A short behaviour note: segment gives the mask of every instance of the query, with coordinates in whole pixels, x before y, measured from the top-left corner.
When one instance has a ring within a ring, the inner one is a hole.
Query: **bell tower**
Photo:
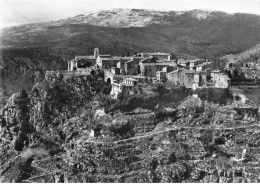
[[[100,49],[96,48],[94,50],[94,55],[95,61],[99,55],[99,50]]]

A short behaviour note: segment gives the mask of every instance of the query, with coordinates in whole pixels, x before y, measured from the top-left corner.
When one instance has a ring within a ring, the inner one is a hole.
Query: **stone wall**
[[[83,76],[90,75],[92,70],[94,69],[91,68],[85,68],[81,69],[78,69],[74,71],[46,71],[45,78],[46,80],[55,82],[56,81],[66,80],[67,79],[72,77]]]

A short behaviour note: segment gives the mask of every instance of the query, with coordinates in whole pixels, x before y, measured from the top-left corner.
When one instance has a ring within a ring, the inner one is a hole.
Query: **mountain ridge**
[[[101,48],[104,52],[120,54],[129,51],[132,53],[144,50],[161,51],[179,53],[189,53],[196,56],[206,55],[211,57],[225,55],[231,53],[238,53],[251,47],[259,43],[260,39],[260,30],[259,19],[258,15],[236,13],[232,14],[216,11],[206,11],[198,10],[175,12],[177,11],[155,11],[140,9],[117,9],[115,10],[104,10],[90,13],[87,15],[84,14],[69,18],[55,21],[40,23],[36,23],[2,29],[2,34],[0,38],[2,41],[2,48],[7,48],[48,47],[59,52],[82,54],[86,51],[91,51],[96,47]]]
[[[89,18],[91,22],[85,22],[93,25],[102,26],[101,24],[93,22],[90,18],[94,18],[93,15],[99,16],[103,14],[107,14],[106,17],[110,13],[114,14],[114,16],[116,12],[118,14],[129,13],[144,12],[148,14],[147,16],[150,14],[159,15],[160,17],[160,14],[164,14],[164,16],[179,16],[183,14],[190,15],[200,20],[202,19],[206,19],[210,16],[214,16],[214,14],[216,14],[224,16],[229,16],[237,14],[242,14],[240,13],[236,13],[226,12],[215,10],[201,9],[197,9],[182,11],[168,11],[164,10],[148,9],[136,9],[134,8],[130,9],[122,8],[119,8],[115,9],[107,9],[90,12],[84,14],[80,14],[72,17],[64,18],[56,20],[50,20],[52,21],[34,23],[22,24],[17,25],[8,27],[0,28],[2,29],[6,29],[23,26],[29,25],[40,24],[50,26],[54,26],[54,25],[67,20],[77,21],[77,18],[81,17]],[[134,25],[117,25],[119,27],[127,27],[134,26]],[[260,16],[256,14],[242,13],[243,14]],[[148,26],[146,25],[136,25],[137,26]],[[77,24],[81,22],[78,22],[74,24]],[[110,25],[102,25],[104,26],[108,26]],[[111,25],[111,26],[115,26],[116,25]]]

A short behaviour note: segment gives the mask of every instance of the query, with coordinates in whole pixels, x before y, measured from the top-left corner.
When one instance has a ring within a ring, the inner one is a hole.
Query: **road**
[[[133,140],[139,139],[154,135],[171,131],[173,131],[181,129],[188,129],[205,130],[229,130],[240,129],[253,127],[258,126],[260,127],[260,123],[256,124],[247,126],[231,127],[227,128],[218,128],[200,127],[181,127],[169,128],[163,131],[153,132],[148,133],[144,135],[132,137],[132,138],[125,139],[112,142],[93,141],[89,140],[90,141],[84,141],[86,142],[98,144],[107,144],[112,143],[117,144],[119,143],[128,141]]]

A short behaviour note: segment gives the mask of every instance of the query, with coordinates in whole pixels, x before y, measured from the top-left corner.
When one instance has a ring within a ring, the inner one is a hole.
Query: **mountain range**
[[[95,47],[98,47],[102,53],[119,54],[129,52],[132,54],[136,52],[155,51],[171,52],[180,57],[188,58],[193,56],[212,58],[232,53],[239,53],[259,43],[260,39],[260,32],[259,15],[239,13],[230,14],[224,12],[204,10],[178,11],[161,11],[138,9],[114,9],[112,10],[103,10],[87,14],[83,14],[73,17],[49,22],[29,24],[11,27],[2,29],[1,39],[2,43],[2,48],[25,48],[44,47],[50,49],[53,53],[74,54],[92,54]]]

